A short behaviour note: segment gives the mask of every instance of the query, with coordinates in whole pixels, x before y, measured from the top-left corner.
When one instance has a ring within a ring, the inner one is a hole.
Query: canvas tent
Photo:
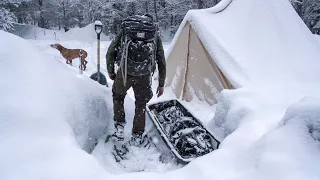
[[[201,12],[204,10],[193,10],[188,12],[177,33],[174,39],[173,47],[169,51],[169,55],[166,57],[168,66],[166,83],[167,86],[171,86],[176,96],[188,101],[192,100],[195,95],[201,100],[205,100],[210,105],[217,103],[215,96],[224,89],[228,88],[232,88],[232,85],[222,72],[215,62],[214,58],[209,54],[207,49],[200,39],[191,22],[192,16],[191,14]],[[213,8],[209,10],[214,13],[219,13],[226,9],[233,0],[223,0]]]
[[[224,75],[216,64],[213,58],[209,54],[189,22],[186,22],[178,38],[176,43],[168,57],[168,67],[167,76],[170,78],[167,78],[167,84],[171,85],[175,94],[179,97],[188,101],[192,100],[193,96],[195,95],[202,100],[206,100],[210,105],[216,103],[215,95],[227,88],[232,88],[232,86],[228,80]],[[176,67],[178,68],[171,68]]]
[[[211,105],[217,102],[215,95],[227,88],[237,88],[255,84],[255,86],[262,84],[296,82],[298,74],[309,74],[310,69],[302,69],[301,59],[313,63],[319,55],[319,50],[318,50],[312,34],[295,11],[288,0],[223,0],[216,6],[208,9],[198,10],[190,10],[185,17],[178,30],[167,53],[167,73],[166,86],[171,87],[176,96],[190,102],[195,96]],[[281,73],[283,68],[286,68],[289,62],[292,69],[289,73]],[[299,80],[311,81],[315,77],[299,76]],[[296,48],[303,42],[304,47],[299,47],[299,52]],[[272,72],[273,76],[267,76]],[[314,69],[312,71],[316,72],[318,70]]]

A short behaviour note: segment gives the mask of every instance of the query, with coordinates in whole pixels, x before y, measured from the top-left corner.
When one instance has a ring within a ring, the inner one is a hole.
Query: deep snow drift
[[[235,0],[221,13],[211,15],[211,8],[200,11],[191,11],[185,19],[191,19],[192,25],[198,33],[200,38],[219,67],[237,90],[227,90],[221,93],[215,117],[210,126],[223,138],[235,131],[224,143],[234,147],[234,142],[242,140],[244,145],[260,138],[265,133],[277,127],[287,108],[292,104],[298,102],[306,96],[319,97],[320,84],[318,78],[320,74],[320,64],[319,60],[320,54],[317,41],[297,14],[289,2],[285,0],[271,0],[267,1],[259,0]]]
[[[1,57],[0,64],[0,81],[1,91],[0,96],[1,100],[0,105],[0,153],[1,179],[46,179],[50,178],[57,179],[91,179],[94,173],[98,172],[103,173],[103,169],[99,165],[95,158],[88,155],[85,151],[90,144],[89,138],[93,138],[101,136],[108,121],[107,107],[105,99],[109,92],[101,89],[97,84],[92,82],[84,77],[76,77],[74,73],[55,61],[50,57],[45,56],[28,42],[17,37],[11,34],[0,31],[0,53]],[[87,169],[86,166],[92,166],[91,171],[82,171],[79,169]]]
[[[103,178],[111,175],[105,174],[109,171],[113,173],[131,171],[157,171],[165,171],[176,168],[174,164],[161,164],[158,159],[159,152],[152,151],[136,152],[141,155],[135,161],[126,163],[129,170],[122,169],[107,152],[104,146],[105,133],[109,133],[113,130],[111,89],[112,83],[109,78],[109,89],[89,79],[90,71],[80,76],[75,62],[73,67],[66,65],[60,54],[49,46],[54,40],[27,41],[5,32],[1,31],[0,54],[2,58],[0,63],[1,75],[1,96],[2,100],[0,104],[0,124],[2,137],[0,141],[1,146],[6,148],[0,149],[1,167],[7,166],[1,170],[1,179],[11,179],[23,177],[29,179],[47,178],[88,179],[101,176]],[[128,118],[133,117],[134,103],[128,95],[125,104]],[[71,46],[78,47],[91,45],[72,41],[63,41]],[[94,150],[93,157],[86,152],[91,152],[96,140],[99,144]],[[153,161],[145,161],[146,152],[150,154],[149,160],[153,155]],[[72,173],[80,169],[87,169],[81,173]],[[92,65],[90,70],[95,73],[96,68]],[[93,58],[89,57],[90,63],[94,64]],[[130,122],[126,128],[130,133]],[[112,161],[104,161],[105,159],[110,157]],[[105,42],[101,44],[108,44],[111,42]],[[91,54],[96,53],[95,48]],[[20,54],[15,52],[20,49]],[[22,172],[16,175],[16,171]],[[41,169],[41,173],[36,173]]]

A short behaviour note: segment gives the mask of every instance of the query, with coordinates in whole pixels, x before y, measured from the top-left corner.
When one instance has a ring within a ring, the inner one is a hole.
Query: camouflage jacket
[[[114,72],[114,66],[116,61],[117,51],[119,47],[120,49],[121,37],[122,33],[120,32],[113,40],[110,45],[107,52],[106,57],[107,69],[109,74],[115,73]],[[164,87],[165,80],[166,76],[166,65],[163,47],[162,44],[162,42],[159,36],[157,38],[157,49],[156,60],[159,72],[159,87]]]

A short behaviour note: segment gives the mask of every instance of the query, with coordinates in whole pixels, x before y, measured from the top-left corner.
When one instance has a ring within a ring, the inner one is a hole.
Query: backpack
[[[124,19],[121,25],[122,31],[122,36],[120,48],[118,51],[117,59],[117,63],[126,79],[126,75],[128,74],[132,76],[140,76],[154,73],[155,67],[157,42],[157,29],[151,18],[144,16],[135,15]]]

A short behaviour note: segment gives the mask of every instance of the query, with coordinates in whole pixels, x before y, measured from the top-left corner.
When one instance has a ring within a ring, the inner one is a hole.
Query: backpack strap
[[[128,49],[130,44],[132,40],[129,40],[128,42],[128,38],[126,34],[124,44],[122,51],[121,59],[120,63],[120,67],[122,75],[124,87],[126,86],[127,76],[127,63]]]
[[[156,30],[154,40],[155,49],[154,54],[154,59],[151,63],[151,64],[152,69],[155,65],[156,67],[157,61],[157,44],[158,30],[158,26],[156,26]],[[151,76],[153,76],[155,71],[156,70],[153,71]],[[154,63],[156,64],[153,64]]]

